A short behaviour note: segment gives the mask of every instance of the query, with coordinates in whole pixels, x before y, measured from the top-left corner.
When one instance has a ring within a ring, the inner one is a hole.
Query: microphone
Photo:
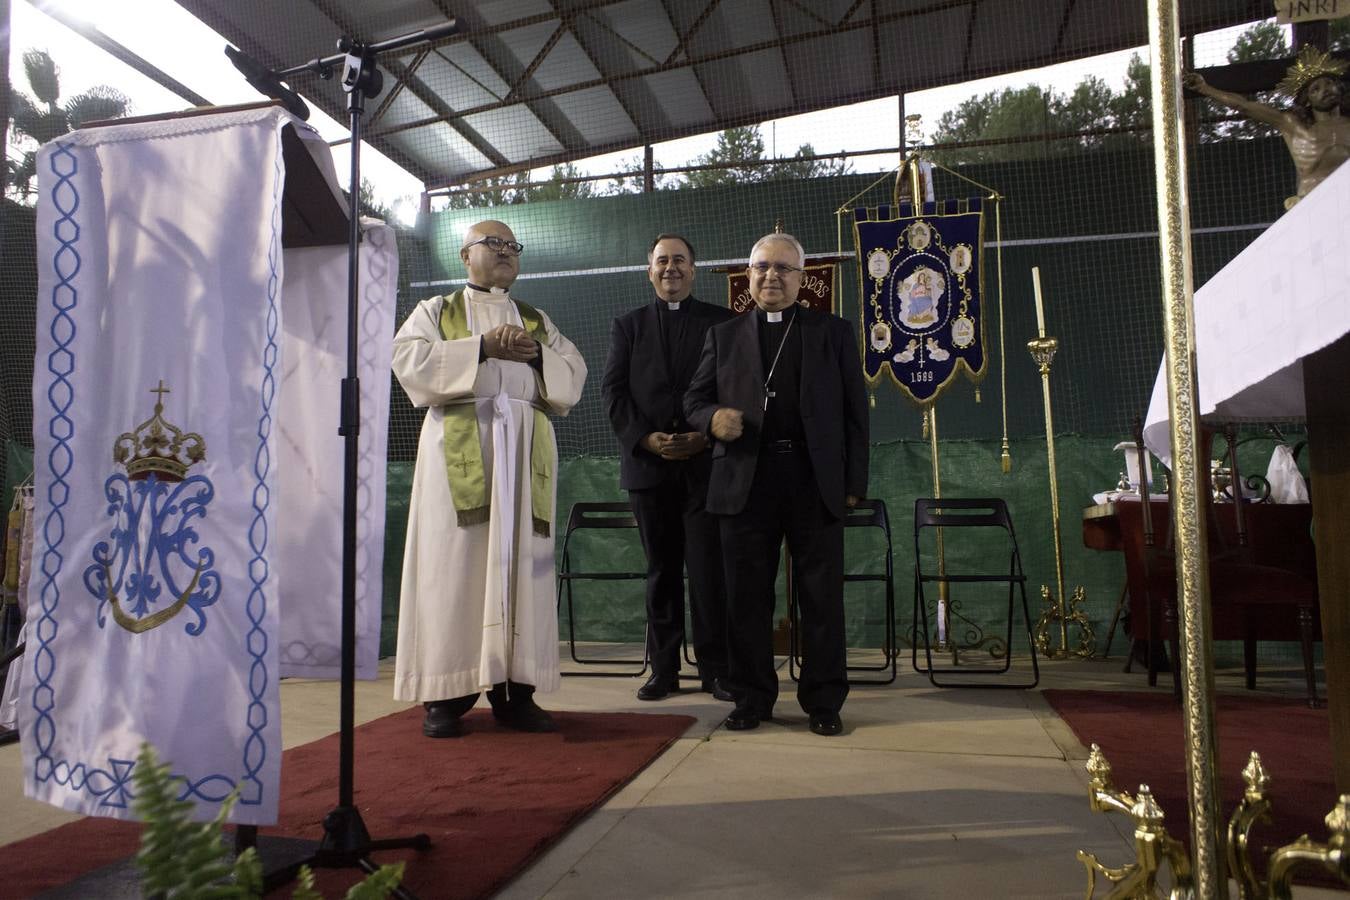
[[[280,101],[287,110],[302,120],[308,120],[310,113],[309,108],[299,95],[283,84],[279,76],[248,55],[228,44],[225,48],[225,53],[235,67],[245,78],[250,85],[264,95]]]

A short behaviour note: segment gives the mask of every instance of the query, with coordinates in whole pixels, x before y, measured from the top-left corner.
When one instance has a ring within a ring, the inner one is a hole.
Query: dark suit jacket
[[[684,394],[698,362],[705,335],[711,327],[732,317],[730,310],[705,303],[689,297],[676,315],[686,316],[682,339],[670,347],[670,359],[664,353],[659,328],[656,300],[613,320],[610,347],[602,382],[602,393],[611,424],[620,444],[621,487],[628,490],[647,489],[661,484],[674,464],[641,448],[641,439],[653,432],[693,431],[684,416]],[[693,459],[706,466],[707,453]]]
[[[802,344],[800,410],[814,475],[827,509],[837,518],[845,515],[845,496],[865,497],[868,477],[869,425],[865,386],[852,326],[841,318],[799,306],[796,326],[800,329]],[[759,345],[759,317],[751,311],[708,331],[700,362],[685,397],[685,411],[691,425],[709,435],[712,415],[720,406],[738,409],[744,413],[744,434],[732,443],[714,442],[707,509],[714,514],[737,514],[744,508],[756,470],[763,413],[765,373]]]

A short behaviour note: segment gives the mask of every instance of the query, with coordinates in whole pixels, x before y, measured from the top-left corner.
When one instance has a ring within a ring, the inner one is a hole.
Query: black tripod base
[[[240,852],[247,847],[255,847],[263,870],[264,894],[295,880],[303,864],[314,868],[358,868],[371,875],[380,867],[368,858],[374,851],[405,849],[423,851],[432,847],[429,836],[421,833],[408,838],[372,840],[357,810],[353,807],[337,807],[324,818],[325,836],[319,843],[313,840],[258,835],[255,826],[240,826],[236,832],[235,852]],[[402,900],[413,900],[412,894],[400,888],[391,893]]]
[[[340,806],[329,812],[324,821],[325,834],[309,862],[315,868],[358,868],[370,875],[380,868],[368,857],[371,852],[386,850],[409,849],[424,851],[431,847],[430,837],[423,833],[404,838],[372,840],[357,808]],[[414,895],[401,888],[392,891],[392,896],[404,900],[415,900]]]

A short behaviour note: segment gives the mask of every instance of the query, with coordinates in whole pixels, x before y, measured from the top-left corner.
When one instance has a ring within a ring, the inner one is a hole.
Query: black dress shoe
[[[727,718],[724,724],[728,730],[739,731],[756,729],[762,721],[772,721],[772,714],[762,714],[751,707],[738,705]]]
[[[719,677],[717,678],[707,679],[703,680],[701,688],[702,692],[711,693],[714,699],[723,702],[735,702],[735,696],[727,687],[723,679]]]
[[[505,727],[528,733],[550,733],[558,731],[556,723],[550,715],[533,701],[532,696],[520,701],[514,702],[499,709],[494,706],[493,715],[497,722]]]
[[[451,738],[463,736],[465,731],[461,718],[450,711],[448,704],[436,701],[424,704],[426,712],[422,728],[424,736],[431,738]]]
[[[679,692],[679,685],[678,676],[669,676],[654,672],[649,678],[637,691],[637,699],[644,701],[653,701],[660,700],[671,694]]]
[[[838,713],[831,711],[823,711],[810,713],[809,722],[810,731],[818,735],[827,736],[839,735],[842,731],[842,723]]]

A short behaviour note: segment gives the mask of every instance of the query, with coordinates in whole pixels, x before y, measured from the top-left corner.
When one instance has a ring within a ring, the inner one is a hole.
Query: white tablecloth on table
[[[1264,421],[1301,419],[1305,414],[1302,359],[1350,332],[1350,166],[1344,166],[1284,215],[1195,293],[1198,413],[1222,421]],[[1165,359],[1159,370],[1145,422],[1145,446],[1169,467],[1171,458]]]

